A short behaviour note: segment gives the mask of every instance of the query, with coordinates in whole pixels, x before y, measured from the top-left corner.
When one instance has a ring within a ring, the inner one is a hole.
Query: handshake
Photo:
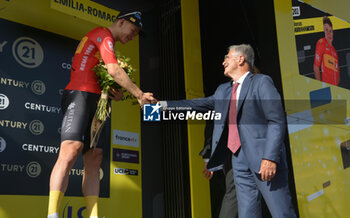
[[[158,100],[157,99],[153,97],[153,93],[148,93],[150,92],[144,93],[142,92],[137,98],[137,99],[139,103],[141,108],[143,108],[143,104],[154,104],[158,102]]]
[[[138,95],[137,99],[142,109],[144,103],[145,104],[154,104],[158,102],[158,100],[157,99],[153,97],[153,93],[146,92],[148,93],[140,92],[142,93]],[[113,100],[117,101],[121,100],[123,96],[123,92],[122,89],[115,90],[114,88],[110,88],[109,91],[109,98],[111,98]]]

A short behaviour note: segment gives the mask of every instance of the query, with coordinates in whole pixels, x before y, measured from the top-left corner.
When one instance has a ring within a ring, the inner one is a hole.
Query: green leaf
[[[110,88],[111,87],[117,90],[122,88],[119,84],[115,82],[111,75],[108,73],[107,68],[105,64],[102,59],[99,62],[93,69],[96,73],[96,77],[102,91],[102,93],[104,93],[108,95],[108,92]],[[116,51],[116,56],[118,60],[118,62],[120,66],[125,66],[123,69],[132,81],[134,82],[133,78],[133,74],[136,70],[130,63],[131,59],[120,54],[120,52]],[[105,121],[106,119],[109,115],[110,111],[108,103],[108,97],[107,99],[103,99],[100,97],[98,104],[96,113],[97,119],[102,120],[100,121]]]

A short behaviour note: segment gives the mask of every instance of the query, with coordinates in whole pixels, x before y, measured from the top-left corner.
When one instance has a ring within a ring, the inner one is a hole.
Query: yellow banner
[[[39,29],[54,33],[67,37],[79,40],[89,31],[94,28],[101,25],[96,24],[93,20],[84,19],[74,16],[69,15],[68,13],[62,12],[52,8],[50,1],[44,0],[18,0],[14,1],[0,0],[0,17],[7,20],[18,23],[33,27]]]
[[[204,96],[203,91],[202,65],[201,58],[202,53],[201,51],[200,36],[199,13],[199,4],[198,0],[181,0],[181,8],[182,30],[183,44],[184,70],[186,94],[186,99],[190,99],[202,97]],[[191,123],[193,122],[188,122],[188,147],[191,199],[191,213],[193,218],[206,218],[211,217],[210,196],[210,189],[208,180],[201,175],[203,168],[203,159],[197,153],[202,149],[204,142],[204,122],[200,125]]]
[[[305,40],[305,47],[301,45],[298,51],[295,35],[323,32],[323,26],[322,17],[306,19],[293,20],[292,11],[292,1],[286,1],[274,0],[277,37],[283,93],[286,105],[290,147],[298,208],[300,217],[314,218],[319,217],[348,217],[349,211],[348,203],[350,199],[348,182],[350,178],[349,170],[346,165],[348,160],[346,144],[349,137],[349,127],[345,121],[343,125],[323,123],[316,120],[337,120],[340,113],[334,105],[336,101],[342,100],[349,102],[350,96],[349,90],[324,83],[320,81],[299,74],[299,63],[305,64],[306,61],[298,63],[298,54],[307,51],[312,63],[314,53],[305,48],[310,44]],[[349,13],[345,10],[349,4],[349,0],[336,0],[331,2],[326,0],[304,0],[313,6],[335,16],[330,17],[333,24],[333,29],[338,30],[350,27],[349,23],[337,18]],[[311,109],[307,109],[307,104],[301,106],[291,103],[299,100],[311,102],[310,93],[324,90],[329,87],[331,96],[331,103],[316,107]],[[348,102],[347,104],[347,117],[350,112]],[[311,63],[309,71],[313,71]],[[314,43],[319,37],[314,37]],[[304,106],[306,110],[299,110]]]
[[[119,13],[118,11],[109,8],[89,0],[51,0],[50,4],[51,8],[64,13],[98,24],[102,26],[107,26],[113,23]]]
[[[309,34],[312,33],[323,32],[323,17],[319,17],[315,18],[310,18],[306,19],[294,20],[294,29],[295,35]],[[332,16],[333,17],[329,17],[333,25],[333,30],[337,30],[341,29],[350,28],[350,23],[347,22],[336,17]]]

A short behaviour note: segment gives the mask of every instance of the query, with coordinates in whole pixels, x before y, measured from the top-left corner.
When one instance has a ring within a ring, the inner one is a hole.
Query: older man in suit
[[[232,162],[238,202],[239,216],[244,218],[261,217],[261,197],[262,195],[273,217],[296,217],[291,200],[288,184],[288,173],[284,140],[286,125],[285,115],[280,96],[269,76],[251,72],[254,65],[254,51],[250,45],[243,44],[230,46],[229,51],[223,62],[225,76],[233,80],[220,85],[213,96],[198,99],[160,102],[164,108],[186,107],[196,111],[203,111],[213,110],[217,113],[221,113],[221,120],[214,120],[214,125],[212,145],[212,153],[207,168],[213,171],[220,169],[232,152]]]

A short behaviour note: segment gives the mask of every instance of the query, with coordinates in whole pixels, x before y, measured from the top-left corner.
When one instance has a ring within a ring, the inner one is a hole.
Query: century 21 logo
[[[9,105],[9,100],[7,96],[3,94],[0,93],[0,110],[2,110],[6,109]]]
[[[45,93],[46,89],[45,83],[39,80],[36,80],[32,82],[31,87],[31,88],[33,92],[34,93],[38,95],[41,95]]]
[[[29,128],[30,132],[34,135],[41,135],[43,133],[44,129],[44,124],[39,120],[34,120],[30,123]]]
[[[12,48],[12,53],[14,57],[17,62],[18,63],[24,67],[29,68],[35,68],[39,66],[43,61],[44,57],[44,52],[40,44],[35,40],[29,37],[20,37],[14,41]]]

